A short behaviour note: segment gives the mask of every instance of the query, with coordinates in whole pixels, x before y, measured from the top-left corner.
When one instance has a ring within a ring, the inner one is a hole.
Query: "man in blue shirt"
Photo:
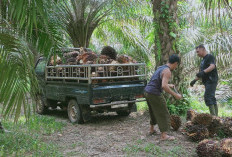
[[[158,67],[158,68],[153,75],[150,80],[150,81],[145,88],[145,96],[148,104],[150,116],[150,133],[154,133],[155,132],[154,125],[158,124],[159,129],[161,133],[161,140],[171,140],[176,139],[172,136],[167,136],[167,131],[169,131],[170,127],[170,115],[167,108],[166,101],[162,93],[163,90],[168,93],[172,95],[177,99],[181,99],[182,97],[180,94],[173,91],[169,88],[174,88],[174,84],[168,84],[169,81],[171,77],[171,71],[175,70],[178,66],[180,59],[178,55],[174,54],[169,57],[169,62],[166,64],[162,66]]]

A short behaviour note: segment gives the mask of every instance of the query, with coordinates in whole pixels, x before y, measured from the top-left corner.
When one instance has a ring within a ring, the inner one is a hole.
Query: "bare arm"
[[[215,64],[210,64],[210,66],[206,69],[204,71],[205,73],[209,73],[210,72],[214,69],[215,69]]]
[[[168,85],[169,80],[171,77],[171,73],[169,69],[165,69],[162,74],[162,87],[164,91],[172,95],[177,99],[180,99],[181,97],[181,95],[176,93],[170,89],[169,84]]]
[[[216,65],[215,67],[215,64],[210,64],[210,66],[206,69],[196,74],[197,79],[198,78],[202,78],[205,73],[209,73],[210,72],[214,69],[215,69]],[[197,80],[196,78],[195,80]]]

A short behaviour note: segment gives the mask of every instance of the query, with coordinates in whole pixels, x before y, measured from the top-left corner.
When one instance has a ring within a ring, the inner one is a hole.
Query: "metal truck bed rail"
[[[89,84],[93,82],[106,80],[119,80],[117,81],[128,79],[137,79],[137,80],[142,77],[144,79],[146,76],[146,67],[144,63],[136,63],[134,64],[99,64],[79,65],[62,65],[50,66],[46,66],[45,77],[46,75],[46,81],[54,81],[52,80],[60,81],[78,81],[76,82],[83,81],[87,81]]]

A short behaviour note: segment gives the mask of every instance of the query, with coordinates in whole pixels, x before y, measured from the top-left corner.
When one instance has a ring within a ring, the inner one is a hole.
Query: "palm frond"
[[[155,63],[148,58],[154,58],[152,53],[154,45],[154,39],[153,26],[153,22],[152,3],[145,1],[137,1],[124,0],[116,2],[112,11],[112,14],[108,17],[106,22],[97,28],[91,41],[94,45],[94,48],[98,50],[102,48],[105,45],[109,45],[113,46],[117,50],[122,52],[120,53],[125,53],[131,56],[140,61],[146,61],[147,63],[150,62]]]
[[[25,40],[30,40],[33,45],[37,47],[35,48],[34,49],[35,53],[39,53],[48,54],[51,49],[54,48],[60,47],[62,46],[62,42],[58,42],[62,40],[62,36],[60,33],[60,20],[56,17],[52,16],[56,9],[55,2],[53,1],[37,0],[27,1],[29,0],[12,1],[10,0],[8,5],[6,6],[8,9],[7,14],[9,14],[8,18],[6,19],[10,24],[12,28],[18,32],[20,32],[19,36],[23,36],[27,39]]]
[[[74,47],[78,47],[82,46],[86,47],[89,45],[89,41],[92,34],[94,30],[100,23],[104,22],[104,18],[110,13],[112,7],[109,7],[110,1],[105,0],[101,1],[89,0],[72,0],[69,2],[65,2],[64,4],[60,4],[60,9],[58,14],[57,14],[63,22],[63,27],[64,29],[70,37],[74,46]]]
[[[23,39],[16,36],[12,36],[8,34],[1,33],[0,44],[1,45],[0,52],[1,52],[0,59],[0,66],[2,75],[0,75],[0,82],[1,80],[0,89],[0,101],[3,105],[3,116],[7,118],[11,115],[15,115],[15,120],[16,122],[21,112],[21,108],[23,107],[24,112],[27,119],[30,114],[31,107],[28,101],[28,93],[32,99],[35,98],[36,93],[38,88],[37,84],[37,80],[34,71],[34,56],[28,47],[27,43]],[[3,38],[6,36],[11,38]]]
[[[1,21],[0,28],[0,67],[1,71],[0,80],[0,101],[3,105],[3,110],[2,110],[4,117],[8,117],[13,114],[16,122],[22,110],[27,118],[30,116],[31,107],[28,101],[29,97],[33,100],[35,100],[38,89],[37,80],[35,76],[34,65],[37,55],[42,54],[49,54],[52,49],[60,46],[62,42],[62,35],[60,32],[59,22],[58,18],[52,17],[55,7],[53,3],[55,1],[36,0],[28,1],[24,0],[20,1],[7,0],[3,0],[0,16]]]

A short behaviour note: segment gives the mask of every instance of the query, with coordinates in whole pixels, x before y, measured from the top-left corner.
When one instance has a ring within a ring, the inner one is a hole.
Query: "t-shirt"
[[[218,75],[216,65],[215,57],[213,55],[209,54],[207,54],[203,59],[201,62],[200,69],[200,71],[202,71],[206,69],[211,65],[209,64],[214,64],[215,66],[215,68],[210,72],[205,74],[203,78],[202,76],[202,82],[204,83],[208,81],[213,82],[217,82],[218,80]]]

